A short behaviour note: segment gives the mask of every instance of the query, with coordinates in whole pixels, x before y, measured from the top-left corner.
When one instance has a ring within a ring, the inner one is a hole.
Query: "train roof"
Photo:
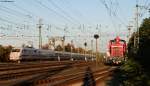
[[[119,41],[126,42],[126,41],[122,39],[118,36],[116,37],[112,40],[110,40],[110,42],[114,42]]]

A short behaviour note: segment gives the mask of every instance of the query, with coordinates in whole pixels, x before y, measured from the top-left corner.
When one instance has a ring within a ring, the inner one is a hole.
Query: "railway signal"
[[[64,41],[65,43],[65,36],[63,36],[61,42],[62,40],[62,44],[63,52],[65,52]]]
[[[94,60],[93,55],[94,57],[93,52],[93,40],[91,40],[91,54],[92,60]]]
[[[84,53],[85,57],[85,61],[87,61],[86,54],[86,52],[87,42],[84,43],[85,48],[84,52],[85,51]]]
[[[94,34],[94,38],[96,39],[96,60],[98,60],[98,43],[97,38],[98,40],[99,36],[98,34]]]
[[[43,48],[42,47],[42,38],[41,29],[43,24],[42,23],[42,19],[39,19],[38,30],[39,28],[39,49]]]
[[[71,61],[73,61],[72,54],[72,52],[73,40],[71,40],[71,47],[70,45],[71,49]]]

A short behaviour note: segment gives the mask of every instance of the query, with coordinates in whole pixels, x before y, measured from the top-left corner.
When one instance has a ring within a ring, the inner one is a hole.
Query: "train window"
[[[26,52],[26,50],[22,50],[22,53]]]
[[[36,53],[36,50],[33,51]]]
[[[20,49],[12,49],[12,52],[20,52]]]

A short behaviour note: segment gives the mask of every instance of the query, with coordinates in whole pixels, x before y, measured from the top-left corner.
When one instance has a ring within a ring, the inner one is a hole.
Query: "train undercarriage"
[[[105,65],[121,65],[125,62],[125,58],[123,57],[106,57],[106,59],[105,57],[103,61]]]

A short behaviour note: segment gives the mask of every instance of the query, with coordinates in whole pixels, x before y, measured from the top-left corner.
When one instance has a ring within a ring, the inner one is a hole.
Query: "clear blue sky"
[[[8,0],[11,1],[15,1],[13,2],[2,2],[6,0],[0,0],[0,35],[13,36],[20,36],[18,37],[4,37],[0,38],[0,44],[4,45],[8,45],[8,44],[16,46],[21,46],[22,43],[27,43],[28,41],[32,41],[36,48],[38,44],[38,38],[36,37],[26,37],[22,38],[21,36],[36,36],[38,35],[38,31],[37,27],[38,21],[41,17],[43,26],[42,28],[42,32],[43,44],[47,43],[47,36],[61,36],[65,35],[70,36],[76,36],[74,37],[68,37],[66,38],[66,42],[70,42],[70,40],[74,40],[74,45],[83,47],[83,41],[87,41],[90,49],[90,42],[93,38],[87,36],[93,36],[93,34],[97,33],[101,34],[100,42],[99,43],[99,47],[101,51],[106,51],[107,44],[108,40],[112,39],[113,38],[117,35],[118,35],[122,36],[120,37],[127,40],[126,36],[128,35],[127,27],[130,23],[130,25],[134,25],[135,24],[134,20],[135,16],[135,8],[136,0]],[[148,17],[148,12],[144,9],[140,9],[140,13],[144,13],[140,16],[140,20],[141,20],[146,17]],[[138,4],[144,6],[148,6],[150,5],[150,1],[148,0],[139,0]],[[65,27],[66,27],[67,32],[63,32]],[[48,28],[48,25],[51,25],[51,28]],[[98,29],[96,29],[97,25],[98,23]],[[134,28],[132,28],[132,33],[134,30]],[[82,35],[79,38],[78,35]],[[84,27],[83,29],[83,25],[84,23]]]

